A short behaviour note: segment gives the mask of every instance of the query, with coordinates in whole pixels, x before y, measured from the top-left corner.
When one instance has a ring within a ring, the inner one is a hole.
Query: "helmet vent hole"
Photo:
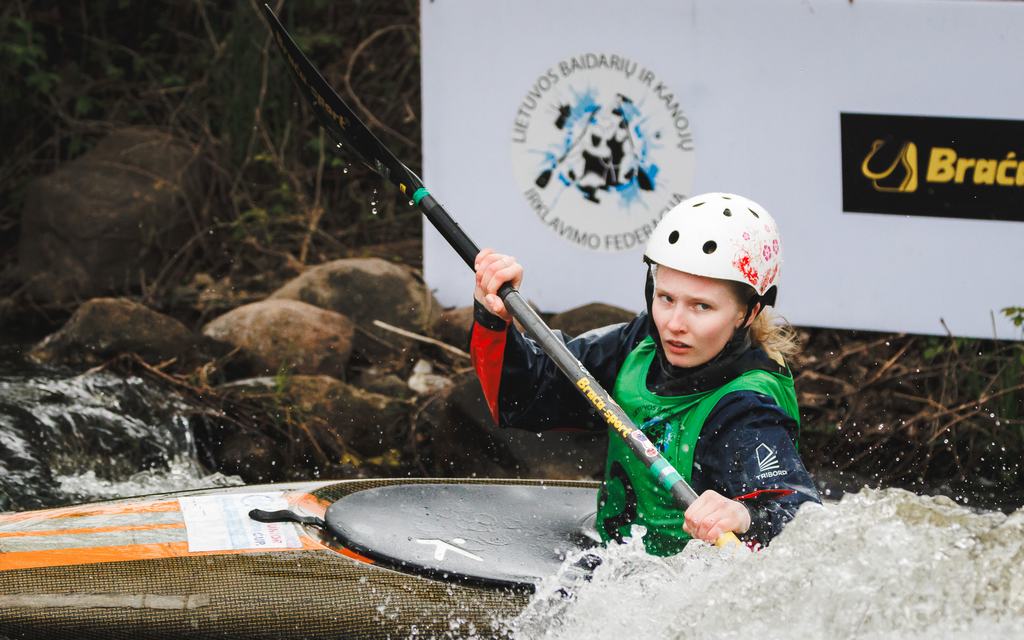
[[[703,200],[702,202],[696,203],[691,206],[694,208],[704,205],[702,204],[704,204]]]
[[[759,215],[752,209],[749,209],[748,207],[748,209],[754,217],[759,219]]]
[[[717,250],[717,244],[714,240],[710,240],[703,244],[703,252],[706,254],[711,254]]]
[[[723,211],[723,215],[727,217],[730,217],[732,214],[731,210],[729,208],[725,208]]]
[[[679,232],[674,230],[670,234],[668,238],[668,242],[671,244],[675,244],[678,241],[679,237]]]

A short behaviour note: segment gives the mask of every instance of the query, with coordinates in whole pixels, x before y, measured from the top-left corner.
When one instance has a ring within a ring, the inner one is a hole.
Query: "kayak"
[[[36,511],[0,514],[0,638],[368,638],[493,636],[501,632],[498,620],[520,612],[540,581],[556,573],[569,551],[597,543],[592,526],[598,483],[562,481],[401,479],[309,482],[210,489],[156,495]]]

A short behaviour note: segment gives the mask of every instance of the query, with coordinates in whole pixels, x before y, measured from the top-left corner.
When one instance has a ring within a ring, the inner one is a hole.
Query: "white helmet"
[[[764,305],[774,305],[781,262],[781,245],[776,223],[764,208],[745,197],[723,193],[708,193],[689,198],[675,206],[660,220],[648,243],[644,258],[660,265],[697,275],[739,282],[752,286]]]

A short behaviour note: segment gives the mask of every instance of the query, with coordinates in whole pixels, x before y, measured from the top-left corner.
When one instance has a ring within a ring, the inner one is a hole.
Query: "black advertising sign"
[[[1024,121],[917,116],[840,113],[843,190],[843,211],[858,212],[1024,222]]]

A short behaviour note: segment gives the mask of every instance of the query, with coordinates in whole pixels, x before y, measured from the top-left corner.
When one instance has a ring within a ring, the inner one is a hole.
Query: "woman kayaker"
[[[636,533],[634,525],[645,527],[644,544],[649,553],[666,556],[680,551],[692,537],[712,542],[729,530],[751,544],[767,544],[806,502],[821,502],[797,452],[799,416],[792,376],[783,358],[797,351],[792,327],[777,324],[763,308],[774,305],[782,253],[775,221],[759,204],[740,196],[713,192],[687,199],[668,212],[655,228],[645,250],[647,310],[629,322],[597,329],[565,341],[569,349],[614,398],[700,496],[683,514],[620,438],[611,436],[596,520],[597,531],[605,541],[623,539]],[[560,428],[600,429],[604,424],[536,343],[516,330],[496,290],[507,281],[519,287],[524,271],[515,258],[486,249],[476,257],[475,320],[470,338],[474,364],[494,420],[499,426],[541,431]]]

